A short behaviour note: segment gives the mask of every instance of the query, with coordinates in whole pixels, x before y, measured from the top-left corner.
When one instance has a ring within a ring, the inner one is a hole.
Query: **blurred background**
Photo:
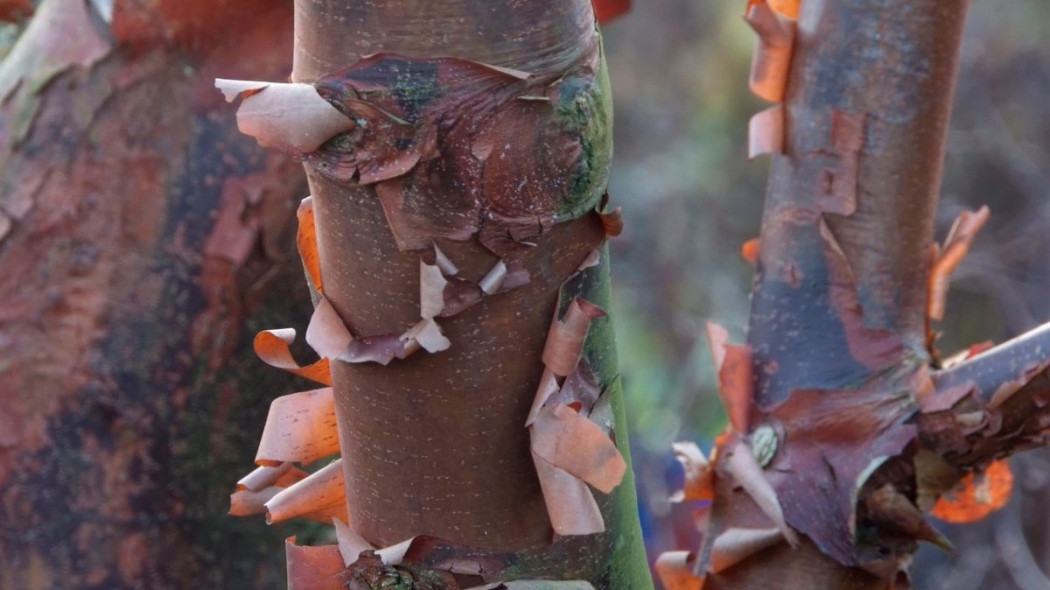
[[[604,28],[616,103],[616,159],[611,188],[614,204],[624,207],[626,230],[613,244],[617,331],[642,519],[651,558],[665,550],[694,548],[698,538],[691,515],[696,506],[670,505],[667,497],[681,486],[682,475],[670,452],[671,442],[691,439],[707,450],[726,421],[715,391],[715,376],[703,332],[705,321],[715,320],[727,327],[736,342],[744,340],[752,266],[740,257],[740,245],[758,235],[768,160],[746,161],[746,124],[751,115],[768,106],[750,94],[746,84],[754,37],[743,21],[744,1],[722,2],[695,0],[638,0],[632,13]],[[974,1],[969,16],[936,234],[941,239],[960,210],[989,205],[994,215],[955,275],[939,348],[948,353],[988,338],[1000,342],[1050,318],[1050,201],[1044,193],[1050,182],[1050,123],[1044,115],[1050,83],[1049,3],[1044,0]],[[1032,452],[1014,459],[1015,496],[1006,508],[985,521],[964,527],[943,527],[959,551],[953,558],[924,548],[914,573],[916,587],[925,590],[954,589],[1050,590],[1050,516],[1041,509],[1050,499],[1050,452]],[[200,465],[182,461],[183,472],[195,476],[221,466],[233,471],[237,449],[215,448],[203,440],[174,444],[173,457],[202,457]],[[225,490],[206,505],[183,507],[188,518],[242,528],[246,537],[257,533],[263,525],[225,518]],[[279,587],[283,576],[283,548],[273,546],[273,561],[253,572],[229,569],[250,588]],[[246,399],[224,410],[258,426],[263,419],[265,407]],[[20,25],[0,25],[0,56],[18,36]],[[311,542],[312,528],[282,524],[281,532]],[[262,378],[256,396],[275,389],[271,378]],[[45,500],[59,510],[66,497],[57,492]],[[253,429],[233,442],[251,446],[257,429]],[[270,318],[257,318],[252,329],[280,325]],[[222,550],[215,550],[214,561],[224,561]]]
[[[625,235],[613,242],[617,330],[643,520],[651,557],[665,550],[692,548],[697,540],[690,513],[697,507],[668,504],[667,496],[681,485],[681,472],[669,451],[672,441],[693,440],[706,450],[727,421],[716,396],[716,379],[702,327],[710,319],[725,325],[737,342],[744,341],[753,267],[739,256],[742,243],[758,235],[769,159],[746,162],[747,120],[767,104],[749,94],[746,81],[755,36],[743,20],[745,1],[643,0],[625,17],[604,27],[616,103],[616,158],[611,187],[614,203],[625,208]],[[1050,319],[1050,125],[1046,116],[1050,86],[1050,44],[1047,39],[1050,5],[1045,0],[975,1],[971,4],[950,136],[936,235],[941,241],[960,210],[989,205],[993,217],[954,276],[940,347],[946,354],[987,339],[999,342]],[[914,571],[916,589],[1050,590],[1050,514],[1043,510],[1050,498],[1050,452],[1030,452],[1014,459],[1015,494],[1007,508],[982,522],[962,527],[942,527],[959,550],[953,558],[924,547]]]

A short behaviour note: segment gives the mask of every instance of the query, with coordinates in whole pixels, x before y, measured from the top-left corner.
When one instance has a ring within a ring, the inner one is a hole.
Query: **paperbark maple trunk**
[[[752,429],[779,421],[768,417],[797,391],[877,390],[882,402],[891,404],[900,390],[914,392],[914,371],[930,361],[926,348],[926,302],[933,225],[967,0],[872,1],[856,0],[833,2],[802,1],[785,100],[785,142],[783,155],[774,155],[762,224],[761,247],[747,342],[753,352],[754,408],[767,419],[753,421]],[[860,566],[907,550],[886,527],[876,529],[874,546],[885,547],[886,555],[868,555],[852,563],[843,563],[826,538],[804,537],[798,550],[783,543],[709,579],[708,587],[749,589],[792,587],[835,590],[880,589],[906,583],[892,567],[873,574]],[[813,442],[791,437],[791,425],[774,426],[783,433],[777,456],[790,456],[792,445],[853,445],[867,461],[863,427],[850,432],[848,425],[857,420],[876,420],[864,402],[854,405],[846,398],[827,414],[826,439]],[[772,477],[791,527],[846,527],[849,513],[820,513],[827,505],[816,496],[785,493]],[[858,126],[859,157],[854,160],[841,148],[850,125]],[[836,488],[836,468],[815,472],[816,485]],[[737,506],[720,506],[725,521],[748,522]],[[804,471],[815,466],[774,462],[767,470]],[[814,397],[810,417],[805,410],[784,420],[805,420],[821,413]],[[908,482],[898,482],[907,495]],[[835,184],[851,184],[842,192]],[[738,493],[733,500],[748,504]]]
[[[438,320],[451,348],[433,354],[421,351],[390,363],[332,361],[331,369],[351,527],[367,541],[381,548],[420,534],[439,537],[501,558],[506,579],[588,580],[598,589],[643,590],[650,585],[630,471],[611,495],[597,495],[607,532],[555,538],[531,452],[527,419],[545,369],[544,346],[558,305],[579,297],[608,310],[608,264],[603,250],[599,266],[580,275],[578,268],[604,242],[606,227],[595,210],[607,180],[610,122],[608,90],[590,0],[540,0],[494,3],[489,0],[340,2],[297,0],[294,81],[329,89],[329,102],[368,106],[367,100],[389,100],[379,124],[434,131],[437,145],[413,146],[411,137],[395,141],[372,120],[355,119],[358,133],[379,138],[357,149],[378,159],[387,140],[397,154],[423,149],[423,160],[378,181],[366,179],[364,158],[357,172],[340,179],[325,162],[306,154],[325,298],[357,338],[399,331],[420,321],[420,251],[438,247],[460,268],[456,278],[483,283],[487,273],[507,260],[512,275],[529,277],[526,283],[484,297],[470,308]],[[620,454],[629,453],[609,317],[594,321],[583,355],[604,393]],[[460,69],[480,67],[490,76],[557,82],[568,79],[560,95],[536,85],[536,95],[514,100],[495,118],[486,114],[490,104],[507,105],[498,88],[487,91]],[[404,228],[442,214],[471,229],[427,234],[420,245]],[[567,131],[543,118],[534,128],[515,121],[564,109],[575,114]],[[447,138],[468,126],[469,141],[486,132],[487,140],[475,142],[470,162],[451,152],[463,146]],[[476,96],[477,101],[438,112],[444,93]],[[484,186],[470,185],[478,172],[469,166],[488,157],[490,172]],[[519,211],[516,231],[491,212]],[[575,138],[566,154],[553,142],[567,132]],[[537,229],[526,239],[515,233],[523,224]],[[396,205],[388,199],[391,190],[405,191]],[[576,73],[599,64],[591,78]],[[346,79],[354,91],[337,90]]]
[[[932,251],[932,231],[967,0],[803,0],[797,20],[772,14],[796,3],[750,2],[748,19],[762,38],[751,87],[766,99],[779,100],[776,72],[785,75],[784,103],[752,121],[753,152],[774,151],[762,227],[747,346],[722,348],[716,330],[712,342],[726,355],[720,363],[721,388],[732,422],[710,466],[694,461],[693,496],[714,495],[704,543],[693,557],[679,553],[665,557],[666,572],[694,570],[682,578],[711,589],[803,588],[837,590],[907,588],[907,563],[919,540],[947,545],[922,516],[961,477],[1013,452],[1046,444],[1047,327],[943,371],[927,329],[941,296],[936,278],[965,245]]]
[[[251,345],[252,331],[272,322],[292,322],[310,314],[294,247],[295,207],[306,186],[298,165],[282,155],[268,154],[239,132],[211,87],[215,69],[255,77],[280,77],[290,69],[291,7],[282,1],[251,3],[250,25],[231,32],[218,31],[244,3],[119,3],[110,23],[79,0],[46,0],[0,71],[0,378],[0,588],[17,589],[283,588],[284,566],[279,545],[288,531],[226,517],[230,477],[252,459],[272,385],[292,381],[258,371]]]

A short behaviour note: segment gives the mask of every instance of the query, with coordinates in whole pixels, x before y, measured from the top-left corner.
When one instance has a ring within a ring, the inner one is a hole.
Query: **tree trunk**
[[[986,212],[964,216],[943,251],[931,250],[933,220],[967,1],[806,0],[795,24],[782,2],[751,2],[747,17],[760,36],[751,87],[763,98],[784,101],[752,120],[752,153],[774,152],[762,227],[747,346],[728,346],[717,328],[711,331],[724,399],[731,421],[710,465],[684,454],[693,471],[686,497],[714,496],[703,544],[696,554],[672,554],[662,558],[664,573],[706,588],[907,588],[907,566],[919,540],[948,546],[922,515],[965,474],[982,470],[997,458],[1044,442],[1048,329],[1044,328],[957,365],[944,368],[934,345],[929,322],[939,318],[943,280],[966,249]]]
[[[15,589],[281,587],[284,565],[275,555],[287,530],[267,530],[262,523],[232,521],[225,516],[231,474],[251,458],[274,376],[258,371],[249,338],[261,324],[293,321],[309,314],[292,243],[295,205],[306,188],[297,166],[287,157],[266,153],[238,132],[211,87],[216,69],[252,77],[281,77],[289,70],[291,8],[283,1],[252,3],[249,25],[230,31],[211,24],[246,18],[239,3],[151,2],[119,5],[111,18],[75,0],[46,0],[0,70],[0,374],[0,587]]]
[[[306,161],[320,262],[319,305],[306,337],[330,361],[350,527],[363,541],[380,548],[420,535],[448,540],[459,553],[500,564],[480,575],[487,582],[530,579],[585,580],[600,589],[643,589],[650,586],[629,468],[610,495],[597,493],[597,531],[559,523],[557,511],[570,520],[594,504],[581,476],[553,467],[581,497],[559,497],[537,475],[537,429],[557,407],[589,418],[577,433],[606,429],[616,440],[609,465],[622,463],[628,449],[610,318],[605,236],[616,231],[617,217],[601,210],[611,156],[609,90],[591,3],[585,0],[493,4],[483,0],[342,2],[297,1],[294,83],[311,85],[348,120],[306,147],[293,145]],[[282,126],[283,107],[254,123],[246,122],[255,105],[294,87],[223,82],[240,91],[242,126],[265,142],[281,144],[291,135],[270,136],[258,130]],[[588,315],[569,371],[555,370],[559,325]],[[427,271],[447,256],[458,269],[440,266],[439,315],[426,315]],[[436,351],[414,343],[406,331],[422,317],[448,341]],[[526,428],[541,382],[561,390],[540,411],[533,429]],[[340,347],[324,348],[312,334],[335,340],[334,326],[343,333]],[[352,570],[368,565],[354,553],[345,557]]]

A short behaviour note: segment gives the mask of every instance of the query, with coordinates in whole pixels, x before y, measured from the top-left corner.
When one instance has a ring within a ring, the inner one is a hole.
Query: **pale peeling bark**
[[[418,588],[466,588],[498,583],[536,579],[563,580],[566,588],[643,589],[650,585],[638,523],[610,320],[606,239],[620,231],[619,215],[606,210],[605,191],[611,157],[611,103],[594,13],[588,0],[490,3],[482,0],[439,2],[320,2],[296,2],[296,50],[292,85],[219,82],[228,96],[239,94],[241,127],[265,143],[287,145],[305,161],[311,194],[299,240],[317,305],[305,339],[329,363],[317,379],[331,381],[349,512],[338,524],[347,580],[364,588],[378,584],[382,562],[359,552],[361,547],[388,547],[413,538],[400,575],[414,577]],[[332,136],[320,144],[314,134],[288,134],[299,116],[274,93],[291,94],[308,86],[351,122],[347,130],[318,103],[316,122]],[[316,576],[335,552],[330,548],[293,555],[317,555],[317,561],[299,560],[290,575],[303,577],[297,588],[325,588]],[[267,362],[303,372],[287,350],[288,337],[268,335]],[[318,447],[323,441],[290,438],[296,450]],[[306,234],[316,233],[316,263]],[[306,479],[279,493],[293,496]]]

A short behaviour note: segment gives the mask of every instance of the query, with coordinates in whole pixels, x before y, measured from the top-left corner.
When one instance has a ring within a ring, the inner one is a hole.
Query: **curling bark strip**
[[[753,94],[763,99],[777,104],[753,115],[748,124],[748,158],[753,159],[761,155],[783,153],[785,138],[785,110],[782,104],[789,77],[795,37],[795,17],[798,11],[790,10],[790,16],[783,16],[784,3],[772,3],[765,0],[753,0],[747,3],[745,20],[757,35],[750,72],[749,87]]]

